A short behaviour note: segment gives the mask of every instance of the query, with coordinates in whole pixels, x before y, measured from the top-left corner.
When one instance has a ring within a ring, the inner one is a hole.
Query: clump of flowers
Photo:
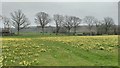
[[[39,51],[43,52],[46,52],[46,49],[42,49]]]
[[[100,45],[99,50],[104,50],[105,48],[101,46]]]
[[[23,61],[18,64],[23,65],[27,66],[32,64],[31,63],[27,61]]]

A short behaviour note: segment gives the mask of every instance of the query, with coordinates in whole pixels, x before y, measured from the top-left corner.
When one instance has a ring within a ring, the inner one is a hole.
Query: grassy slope
[[[38,65],[45,66],[74,66],[78,65],[83,66],[115,66],[118,64],[117,47],[117,36],[113,36],[95,37],[84,37],[64,36],[60,36],[50,35],[52,36],[44,35],[34,35],[32,34],[28,36],[19,36],[3,37],[3,39],[16,39],[17,37],[17,40],[3,40],[3,54],[5,59],[4,60],[4,65],[14,65],[18,66],[23,65],[30,65],[34,66]],[[102,47],[105,48],[102,50],[98,49]],[[113,49],[109,49],[109,47],[111,48]],[[22,39],[24,40],[19,40]]]

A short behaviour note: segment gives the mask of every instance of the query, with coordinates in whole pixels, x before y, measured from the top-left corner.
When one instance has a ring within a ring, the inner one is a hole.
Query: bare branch
[[[35,21],[38,25],[39,23],[42,28],[43,34],[44,32],[44,28],[51,20],[48,14],[44,12],[40,12],[36,14],[36,16]]]
[[[17,10],[19,11],[14,11],[14,13],[11,13],[12,20],[13,24],[13,25],[17,30],[19,35],[19,32],[20,30],[25,28],[29,26],[27,25],[30,25],[30,23],[24,14],[24,12],[23,14],[21,10]]]
[[[56,24],[56,36],[62,26],[64,18],[62,15],[56,14],[54,16],[54,20]]]

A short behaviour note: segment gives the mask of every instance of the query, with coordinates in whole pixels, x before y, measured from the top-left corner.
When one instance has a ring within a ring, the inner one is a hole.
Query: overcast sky
[[[120,0],[0,0],[3,2],[116,2],[120,1]]]
[[[104,19],[103,18],[108,16],[113,18],[116,24],[118,23],[118,3],[116,2],[3,2],[2,5],[2,15],[10,18],[10,16],[11,18],[10,13],[15,11],[19,9],[21,9],[29,19],[31,23],[31,25],[35,25],[34,22],[35,14],[39,12],[43,11],[47,13],[52,17],[54,13],[55,14],[67,15],[80,17],[82,19],[86,16],[94,16],[100,20]]]

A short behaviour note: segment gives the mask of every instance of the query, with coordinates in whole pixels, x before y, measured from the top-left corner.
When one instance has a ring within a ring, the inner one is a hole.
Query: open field
[[[13,66],[20,66],[25,65],[25,66],[29,65],[34,66],[38,65],[39,66],[117,66],[118,64],[118,37],[117,35],[103,36],[56,36],[52,35],[46,36],[37,35],[35,36],[30,35],[31,36],[16,36],[6,37],[0,38],[1,39],[3,43],[2,42],[3,54],[3,65],[8,66],[12,65]]]

